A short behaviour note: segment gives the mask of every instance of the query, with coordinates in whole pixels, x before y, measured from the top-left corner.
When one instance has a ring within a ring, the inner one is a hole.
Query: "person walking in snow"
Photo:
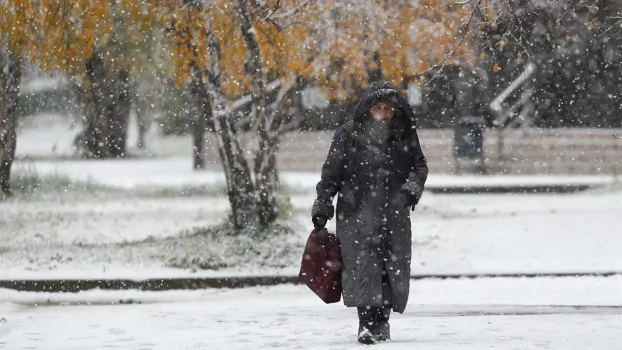
[[[316,229],[322,229],[334,215],[333,199],[338,193],[336,220],[336,233],[341,245],[343,299],[346,307],[357,307],[359,319],[358,341],[366,345],[390,339],[390,327],[388,322],[391,310],[400,313],[405,311],[409,295],[411,256],[411,230],[410,211],[419,203],[428,174],[428,167],[417,135],[413,111],[402,94],[388,82],[372,83],[358,103],[353,120],[343,126],[336,131],[321,173],[321,179],[317,185],[317,196],[312,209],[312,220]]]

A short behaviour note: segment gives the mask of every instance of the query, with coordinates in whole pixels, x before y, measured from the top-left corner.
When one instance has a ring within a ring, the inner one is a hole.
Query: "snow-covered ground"
[[[75,153],[74,141],[81,129],[79,120],[66,115],[58,114],[41,114],[33,116],[20,118],[18,128],[18,137],[16,151],[16,159],[45,159],[50,160],[71,158]],[[135,114],[131,112],[127,141],[127,148],[130,155],[149,157],[158,157],[187,156],[191,154],[192,142],[190,136],[161,137],[158,126],[154,125],[145,136],[145,141],[148,146],[146,150],[137,149],[138,129]]]
[[[46,196],[45,200],[19,199],[0,202],[0,278],[62,278],[198,276],[277,274],[296,275],[302,247],[311,228],[309,214],[314,197],[314,187],[320,175],[316,173],[282,173],[283,192],[291,195],[292,208],[286,220],[295,230],[288,238],[257,242],[240,238],[198,236],[180,238],[180,234],[223,222],[228,210],[227,199],[217,194],[184,196],[174,191],[197,186],[222,186],[223,175],[217,172],[192,172],[189,157],[144,160],[17,162],[16,169],[34,169],[39,176],[64,176],[76,180],[105,185],[109,189],[123,189],[113,196],[78,193],[68,197],[61,192]],[[622,226],[622,192],[614,186],[580,194],[548,195],[437,195],[427,193],[412,217],[413,225],[413,274],[502,273],[595,272],[622,271],[622,236],[617,228]],[[135,195],[140,188],[169,189],[173,195]],[[170,266],[193,266],[193,261],[219,270],[179,270]],[[490,181],[537,181],[537,177],[523,179],[517,177]],[[438,178],[432,175],[429,183],[448,181],[449,177]],[[455,178],[464,183],[468,178]],[[475,177],[474,183],[484,181]]]
[[[27,157],[32,158],[43,157],[47,158],[71,156],[74,152],[73,147],[73,142],[80,130],[80,126],[68,116],[56,114],[47,114],[34,117],[24,117],[19,120],[16,154],[17,158]]]
[[[291,207],[284,221],[294,229],[290,236],[261,240],[196,233],[202,228],[222,223],[228,212],[228,202],[222,195],[224,175],[217,171],[193,171],[188,151],[190,147],[189,138],[160,138],[152,134],[149,144],[154,156],[123,160],[59,160],[54,157],[71,155],[71,143],[77,129],[69,129],[71,122],[67,117],[48,115],[24,120],[21,126],[17,154],[22,160],[15,162],[13,179],[32,177],[44,180],[52,178],[51,185],[32,196],[22,196],[0,203],[0,279],[47,278],[131,278],[248,275],[296,275],[302,249],[311,227],[309,214],[319,173],[281,172],[282,192],[291,196]],[[413,229],[413,274],[599,272],[622,271],[622,238],[618,228],[622,226],[622,190],[610,176],[494,176],[480,177],[431,174],[427,186],[466,186],[536,184],[606,184],[604,188],[587,193],[559,195],[436,195],[426,192],[422,203],[412,215]],[[135,144],[136,128],[132,123],[129,144]],[[54,177],[71,183],[54,187]],[[198,265],[209,269],[193,269]],[[334,230],[334,221],[328,227]]]
[[[358,321],[354,310],[346,308],[341,304],[325,305],[304,286],[285,286],[222,290],[155,292],[124,291],[120,292],[91,291],[73,294],[24,293],[0,290],[0,348],[50,350],[110,348],[115,349],[333,349],[359,349],[365,347],[356,343],[355,336]],[[621,295],[622,277],[605,278],[434,280],[413,282],[409,306],[403,315],[393,315],[391,321],[393,342],[377,346],[389,349],[478,349],[488,348],[511,349],[618,349],[622,339]]]
[[[36,173],[42,175],[61,175],[76,180],[93,182],[111,186],[130,188],[140,186],[163,186],[170,187],[188,185],[203,185],[224,184],[225,178],[221,171],[192,171],[192,158],[185,156],[176,156],[174,157],[134,159],[130,160],[72,160],[60,161],[48,160],[15,162],[15,170],[17,174],[24,173]],[[431,173],[427,183],[428,186],[483,186],[528,185],[610,185],[616,180],[611,176],[604,175],[582,176],[543,176],[539,175],[511,176],[502,175],[480,176],[461,176]],[[291,187],[309,191],[313,190],[319,178],[319,173],[299,172],[281,172],[280,176],[282,181]]]
[[[165,186],[200,185],[224,183],[224,177],[219,172],[193,172],[191,159],[192,139],[188,136],[175,136],[165,137],[159,134],[158,126],[154,126],[146,135],[147,150],[140,150],[136,148],[138,133],[134,114],[132,114],[128,130],[128,148],[130,155],[143,156],[135,160],[109,160],[95,162],[91,160],[71,160],[59,162],[58,159],[68,159],[75,153],[73,142],[81,126],[69,116],[50,114],[21,118],[16,153],[17,159],[36,159],[36,162],[17,161],[15,165],[17,172],[34,171],[40,174],[60,174],[74,179],[87,180],[114,186],[131,187],[145,185]],[[438,174],[432,174],[428,182],[429,186],[489,186],[527,184],[531,185],[600,184],[608,184],[615,180],[609,175],[577,176],[457,176]],[[288,172],[282,174],[284,180],[306,189],[315,185],[317,174]],[[220,164],[208,164],[209,169],[221,170]],[[320,147],[328,148],[327,144]]]
[[[319,173],[281,173],[282,193],[291,196],[291,207],[284,222],[294,230],[288,236],[260,239],[200,231],[224,221],[229,203],[221,194],[224,178],[219,171],[192,172],[188,138],[152,139],[153,158],[100,161],[59,161],[54,157],[70,157],[76,129],[68,133],[68,120],[59,116],[46,116],[21,127],[15,176],[32,176],[53,183],[32,196],[22,196],[0,203],[0,279],[143,278],[205,276],[297,275],[301,251],[311,227],[309,214]],[[207,349],[362,349],[355,341],[357,319],[354,310],[339,305],[324,305],[304,286],[284,285],[233,290],[151,292],[94,290],[75,294],[26,293],[0,289],[0,349]],[[433,274],[599,272],[622,271],[622,234],[622,190],[609,176],[553,177],[527,176],[461,177],[431,174],[429,186],[464,186],[538,184],[606,184],[605,188],[578,194],[554,195],[435,195],[428,192],[413,215],[413,274]],[[392,316],[393,342],[378,346],[389,349],[585,349],[619,349],[622,342],[622,275],[605,278],[519,278],[436,280],[413,281],[409,308],[404,315]],[[133,145],[136,131],[132,129],[129,142]]]

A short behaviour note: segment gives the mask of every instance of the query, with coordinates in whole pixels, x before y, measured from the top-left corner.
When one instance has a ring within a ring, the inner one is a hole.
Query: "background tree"
[[[344,100],[373,80],[386,79],[404,87],[407,80],[415,77],[417,72],[428,67],[430,62],[441,61],[452,46],[458,26],[456,20],[464,16],[465,11],[448,1],[423,1],[413,4],[366,0],[349,3],[329,1],[299,2],[226,1],[211,1],[208,5],[194,1],[168,1],[162,15],[169,24],[169,33],[176,44],[172,56],[176,63],[176,76],[179,84],[188,84],[201,105],[202,110],[195,137],[195,154],[202,149],[201,138],[206,126],[212,127],[217,137],[219,152],[225,171],[234,224],[239,229],[255,223],[267,228],[278,216],[275,196],[276,178],[276,156],[281,136],[295,126],[287,113],[301,89],[309,85],[320,87],[332,98]],[[234,123],[231,112],[243,98],[235,99],[246,95],[251,106],[247,121],[257,146],[250,160],[245,157],[248,151],[239,140],[240,125]],[[463,45],[453,59],[468,57],[468,46]]]
[[[622,95],[622,78],[617,62],[622,61],[622,2],[607,0],[585,0],[536,2],[527,0],[514,1],[499,0],[495,1],[472,1],[465,5],[475,7],[481,15],[480,25],[471,28],[478,40],[479,57],[476,63],[479,72],[484,72],[485,87],[478,93],[481,103],[487,105],[522,73],[530,62],[537,68],[528,84],[534,92],[530,100],[535,109],[530,115],[532,124],[541,127],[621,127],[622,122],[619,116]]]
[[[16,110],[17,99],[21,77],[21,65],[22,57],[9,49],[5,43],[0,48],[0,196],[10,194],[9,184],[11,167],[15,156],[17,116]]]
[[[152,40],[152,25],[155,21],[153,6],[148,2],[139,2],[127,0],[114,0],[95,2],[76,0],[72,1],[49,1],[43,3],[43,26],[53,28],[54,40],[42,39],[41,44],[47,54],[38,59],[43,69],[56,69],[66,72],[74,79],[79,101],[83,107],[83,130],[75,142],[80,154],[88,158],[122,157],[126,155],[126,145],[127,129],[134,92],[133,77],[146,66],[139,52]]]
[[[127,0],[92,1],[78,0],[69,1],[59,0],[7,0],[0,3],[0,190],[8,195],[10,170],[14,156],[16,141],[16,119],[15,108],[22,71],[26,63],[35,63],[45,70],[63,71],[73,78],[79,90],[79,96],[84,108],[84,129],[77,143],[83,150],[86,157],[105,157],[122,156],[125,151],[125,142],[130,100],[129,84],[132,70],[142,68],[132,51],[148,37],[153,19],[153,7],[147,2],[138,2]]]
[[[267,45],[290,39],[281,35],[272,22],[258,22],[262,33],[256,38],[244,38],[241,33],[249,33],[248,25],[255,26],[254,20],[259,20],[258,16],[248,17],[248,9],[237,2],[235,9],[226,1],[212,3],[211,7],[204,7],[200,2],[184,2],[172,3],[163,16],[170,21],[169,32],[176,45],[173,57],[177,65],[176,76],[179,84],[189,84],[201,107],[200,123],[195,126],[195,154],[202,152],[201,138],[208,126],[215,131],[219,152],[226,175],[229,198],[232,208],[233,223],[238,230],[256,224],[265,228],[274,221],[277,215],[274,195],[275,171],[276,138],[266,130],[278,132],[283,124],[277,117],[281,117],[286,98],[285,91],[292,91],[292,87],[280,89],[276,96],[274,89],[266,89],[268,76],[262,72],[255,74],[256,66],[265,64],[265,58],[258,55],[259,46],[268,50]],[[239,139],[239,126],[234,123],[230,109],[236,106],[226,102],[244,94],[249,96],[253,129],[258,137],[258,150],[252,160],[254,168],[246,157],[247,153]],[[249,76],[252,72],[256,82],[252,91]],[[247,51],[253,54],[246,57],[247,44],[256,46]],[[275,79],[270,86],[280,86],[281,82]],[[243,69],[239,62],[245,62]],[[267,101],[272,98],[269,105]]]
[[[38,10],[38,1],[7,0],[0,2],[0,196],[10,195],[9,181],[11,168],[15,155],[17,118],[16,107],[23,68],[28,59],[36,54],[36,37],[39,33],[39,29],[32,20]]]
[[[399,87],[405,89],[408,82],[417,80],[421,74],[434,66],[454,62],[471,62],[473,57],[468,40],[461,45],[455,45],[461,38],[460,30],[468,19],[468,9],[445,0],[426,0],[414,2],[390,2],[375,0],[362,0],[354,2],[317,1],[301,12],[302,19],[311,23],[309,42],[313,56],[311,74],[315,85],[323,89],[331,99],[344,100],[351,98],[351,94],[367,86],[369,82],[381,79],[387,80]]]

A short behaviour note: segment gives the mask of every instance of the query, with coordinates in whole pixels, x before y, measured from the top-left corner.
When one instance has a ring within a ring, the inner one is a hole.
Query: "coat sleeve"
[[[413,161],[413,165],[409,172],[408,178],[406,183],[401,190],[409,192],[415,196],[415,204],[418,204],[423,192],[428,175],[429,170],[428,168],[426,159],[422,151],[418,136],[415,129],[411,139],[411,146]]]
[[[339,128],[335,134],[331,143],[330,149],[321,171],[321,179],[316,187],[317,197],[314,203],[312,211],[312,217],[321,216],[330,219],[334,216],[333,198],[340,190],[343,177],[345,163],[346,151],[347,133],[343,128]]]

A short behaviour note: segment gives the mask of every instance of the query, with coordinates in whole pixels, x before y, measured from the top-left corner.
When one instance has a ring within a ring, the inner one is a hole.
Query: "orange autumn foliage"
[[[253,21],[259,43],[267,81],[275,79],[291,80],[299,76],[306,78],[323,88],[334,98],[344,98],[351,88],[367,86],[369,70],[381,69],[383,78],[397,85],[444,59],[458,41],[458,29],[468,16],[467,7],[455,5],[452,0],[422,0],[415,2],[360,0],[352,4],[340,1],[326,0],[302,2],[281,0],[275,12],[257,9]],[[115,34],[115,28],[123,28],[117,41],[124,44],[125,52],[112,44],[106,51],[107,62],[128,67],[141,67],[131,49],[151,34],[151,28],[156,25],[172,26],[173,47],[171,57],[174,62],[177,82],[181,84],[189,79],[193,63],[202,69],[208,68],[207,31],[215,33],[220,45],[222,58],[222,81],[225,94],[232,95],[247,93],[250,85],[243,68],[247,50],[238,26],[232,0],[211,0],[208,6],[191,6],[180,0],[156,0],[144,1],[122,0],[6,0],[0,3],[0,42],[9,45],[10,49],[46,69],[62,70],[76,76],[83,73],[86,60]],[[472,55],[468,42],[458,48],[451,60],[470,60]],[[379,52],[379,60],[374,60],[374,52]]]
[[[72,75],[80,75],[84,73],[86,61],[114,35],[118,35],[118,42],[124,45],[110,45],[106,50],[105,59],[112,63],[128,67],[135,66],[137,61],[130,55],[114,48],[138,46],[149,34],[155,17],[154,3],[129,0],[7,0],[0,2],[0,44],[8,45],[11,52],[40,66],[43,70],[57,70],[66,72]]]
[[[434,64],[443,61],[448,53],[453,50],[459,39],[458,30],[467,19],[469,13],[465,7],[456,5],[450,0],[422,0],[415,3],[375,0],[360,0],[358,7],[339,1],[320,1],[298,2],[281,0],[275,12],[258,9],[252,19],[259,43],[266,81],[281,79],[288,82],[298,77],[304,77],[326,91],[330,98],[345,99],[351,90],[368,85],[368,71],[381,68],[382,78],[399,85]],[[250,84],[243,68],[247,50],[231,0],[211,0],[209,6],[191,6],[179,0],[162,2],[159,18],[172,27],[170,32],[174,47],[171,57],[175,64],[177,84],[189,82],[193,64],[203,71],[208,69],[207,34],[210,30],[218,40],[221,51],[222,84],[226,95],[241,95],[249,92]],[[449,60],[471,61],[473,55],[467,39]],[[379,60],[374,60],[374,52],[379,52]]]

